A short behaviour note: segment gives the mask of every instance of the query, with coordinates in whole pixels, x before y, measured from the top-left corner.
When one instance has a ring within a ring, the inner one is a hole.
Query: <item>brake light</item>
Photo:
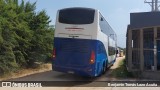
[[[90,64],[96,63],[95,62],[95,52],[93,51],[92,50],[90,60]]]
[[[56,56],[56,49],[54,47],[52,54],[52,58],[55,58]]]

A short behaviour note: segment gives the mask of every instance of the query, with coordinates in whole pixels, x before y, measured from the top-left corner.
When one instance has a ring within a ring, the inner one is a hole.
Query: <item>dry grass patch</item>
[[[43,72],[52,70],[52,66],[51,68],[52,64],[48,63],[49,64],[44,64],[40,65],[36,68],[32,68],[22,69],[15,72],[9,73],[2,76],[0,76],[0,81],[5,80],[16,78],[22,77],[33,74]]]

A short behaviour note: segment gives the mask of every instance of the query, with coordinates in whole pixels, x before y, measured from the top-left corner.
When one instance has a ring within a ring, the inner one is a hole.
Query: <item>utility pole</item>
[[[158,0],[155,0],[155,11],[158,11],[158,6],[159,8],[158,4]]]
[[[160,7],[159,3],[160,3],[158,0],[154,0],[150,1],[145,0],[144,3],[148,3],[151,7],[151,11],[155,12],[159,11],[159,7]]]
[[[155,6],[154,4],[154,0],[152,0],[152,11],[156,10],[155,9],[154,5]],[[145,2],[148,3],[150,2]]]

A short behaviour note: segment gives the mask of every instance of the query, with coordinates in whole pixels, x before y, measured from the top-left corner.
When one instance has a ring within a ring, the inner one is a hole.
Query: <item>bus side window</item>
[[[103,17],[100,17],[100,22],[101,32],[103,32],[102,27],[103,22],[101,21],[104,21]]]
[[[102,17],[101,17],[100,21],[104,21]]]

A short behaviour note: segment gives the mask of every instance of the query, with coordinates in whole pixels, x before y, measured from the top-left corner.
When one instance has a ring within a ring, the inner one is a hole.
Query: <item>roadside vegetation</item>
[[[132,73],[130,72],[128,72],[128,71],[125,65],[127,65],[125,63],[125,59],[123,60],[121,60],[118,66],[118,68],[114,69],[111,73],[112,76],[118,78],[129,78],[134,77]]]
[[[35,11],[36,7],[36,3],[25,2],[22,0],[0,0],[0,76],[7,74],[11,72],[15,72],[21,69],[28,68],[35,68],[37,62],[40,63],[44,63],[48,61],[51,57],[51,55],[53,47],[53,43],[54,27],[52,27],[48,24],[51,22],[50,17],[46,14],[45,10],[44,10],[37,12]]]

